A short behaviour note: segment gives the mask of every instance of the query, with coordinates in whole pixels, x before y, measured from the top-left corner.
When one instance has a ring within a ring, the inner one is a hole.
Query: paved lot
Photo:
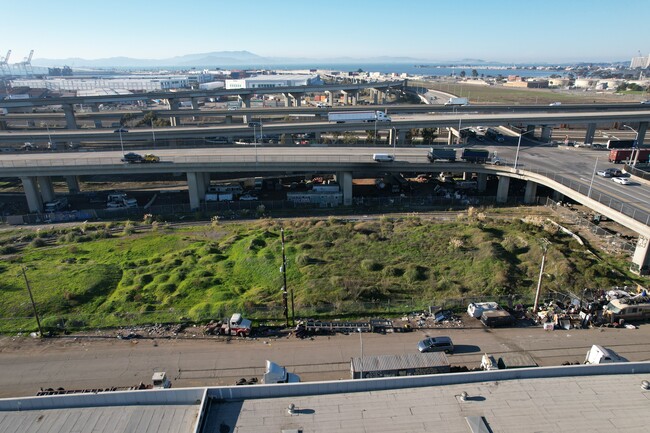
[[[645,324],[635,330],[606,328],[602,329],[545,331],[538,327],[488,330],[482,328],[464,329],[424,329],[405,334],[377,334],[321,336],[303,340],[292,337],[239,340],[207,339],[144,339],[134,340],[70,338],[61,338],[39,341],[21,337],[5,337],[0,340],[0,397],[33,396],[40,388],[61,387],[68,389],[135,385],[141,382],[149,383],[153,371],[167,371],[175,387],[232,385],[239,378],[262,377],[265,360],[269,359],[300,375],[303,381],[346,379],[350,377],[350,359],[360,355],[362,337],[364,355],[375,355],[414,352],[418,341],[428,335],[450,335],[456,346],[456,353],[450,356],[451,365],[473,367],[478,366],[483,353],[528,352],[540,366],[560,365],[565,362],[582,362],[589,347],[593,344],[600,344],[612,348],[632,361],[650,361],[650,324]]]

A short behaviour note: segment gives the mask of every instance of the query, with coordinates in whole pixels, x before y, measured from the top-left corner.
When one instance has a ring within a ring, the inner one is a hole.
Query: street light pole
[[[630,160],[632,166],[635,166],[638,158],[639,153],[638,140],[639,132],[633,128],[627,125],[623,125],[623,127],[627,128],[635,132],[635,139],[633,145],[633,150],[631,155]],[[636,149],[636,154],[635,152]]]
[[[38,314],[33,296],[31,290],[28,279],[27,280],[26,272],[24,267],[21,267],[24,278],[31,302],[37,323],[38,328],[39,332],[39,336],[41,339],[44,335],[42,331],[40,320]]]
[[[153,140],[153,147],[155,150],[156,140],[154,129],[154,122],[152,118],[151,123],[151,128]]]
[[[121,146],[121,150],[124,158],[124,150],[122,134],[122,129],[121,127],[118,129],[119,133],[120,140]]]
[[[363,351],[363,347],[362,332],[361,328],[356,329],[358,330],[360,337],[360,353],[361,351],[360,360],[360,379],[363,379],[363,367],[364,361],[363,363],[364,358]]]
[[[598,162],[599,157],[597,157],[596,160],[594,167],[590,184],[588,192],[588,198],[590,198],[590,196],[592,189],[593,184],[595,175],[596,173]]]
[[[518,142],[516,152],[514,163],[514,167],[512,168],[516,169],[517,168],[518,158],[522,137],[522,136],[531,132],[534,132],[534,130],[531,130],[524,133],[519,134]]]

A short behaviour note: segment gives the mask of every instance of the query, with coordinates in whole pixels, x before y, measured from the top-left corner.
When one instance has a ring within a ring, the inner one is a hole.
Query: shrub
[[[38,248],[43,247],[46,245],[46,241],[44,239],[40,238],[36,238],[29,244],[33,247]]]
[[[367,271],[379,271],[383,269],[383,265],[382,264],[369,259],[365,259],[361,261],[361,268]]]

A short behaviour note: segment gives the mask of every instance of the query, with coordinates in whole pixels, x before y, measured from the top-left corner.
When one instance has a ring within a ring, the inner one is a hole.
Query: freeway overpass
[[[508,125],[523,125],[528,126],[543,125],[542,140],[550,138],[552,124],[588,124],[585,142],[592,142],[597,123],[639,123],[639,143],[643,143],[650,115],[650,106],[640,109],[616,111],[590,111],[538,112],[534,113],[505,111],[498,113],[467,112],[448,114],[419,114],[407,116],[393,115],[393,122],[361,123],[331,123],[324,121],[281,123],[271,123],[264,125],[264,133],[269,134],[288,134],[313,133],[318,137],[322,133],[368,130],[373,128],[396,131],[398,145],[404,143],[406,134],[410,129],[451,127],[481,125],[491,126]],[[68,142],[75,143],[89,141],[118,142],[122,140],[149,141],[152,136],[152,130],[148,128],[130,130],[127,134],[118,135],[111,130],[101,129],[42,131],[0,131],[0,143],[47,142],[51,138],[58,143]],[[178,140],[192,138],[204,138],[214,136],[253,136],[253,130],[244,123],[202,127],[172,127],[155,129],[155,135],[157,139]]]
[[[650,266],[649,242],[650,236],[650,191],[643,185],[622,190],[610,181],[593,177],[592,173],[597,167],[597,151],[578,152],[574,149],[559,150],[551,147],[527,146],[522,150],[516,170],[511,165],[497,166],[460,163],[429,163],[423,149],[395,148],[397,159],[392,163],[375,163],[370,157],[378,148],[346,148],[344,153],[337,147],[277,148],[169,149],[158,152],[163,162],[156,164],[122,164],[119,152],[95,152],[91,153],[8,155],[0,161],[0,175],[7,177],[18,177],[22,179],[30,210],[34,212],[42,211],[42,202],[54,199],[50,176],[76,177],[82,175],[110,174],[121,176],[144,173],[187,173],[190,206],[197,208],[206,191],[211,173],[289,173],[336,173],[341,185],[345,204],[352,205],[352,178],[361,175],[377,176],[387,172],[418,173],[451,171],[477,173],[479,186],[484,188],[488,173],[499,177],[497,201],[507,202],[510,179],[515,178],[526,181],[525,202],[535,202],[537,185],[544,185],[630,228],[640,234],[633,260],[633,270],[646,273]],[[500,156],[512,162],[514,149],[499,149]]]

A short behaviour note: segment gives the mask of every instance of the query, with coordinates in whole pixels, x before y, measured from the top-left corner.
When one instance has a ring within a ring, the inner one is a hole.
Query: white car
[[[612,180],[617,183],[624,185],[626,185],[630,184],[630,182],[628,178],[620,177],[613,177]]]
[[[561,106],[561,102],[553,102],[548,105],[552,107],[557,106]]]

